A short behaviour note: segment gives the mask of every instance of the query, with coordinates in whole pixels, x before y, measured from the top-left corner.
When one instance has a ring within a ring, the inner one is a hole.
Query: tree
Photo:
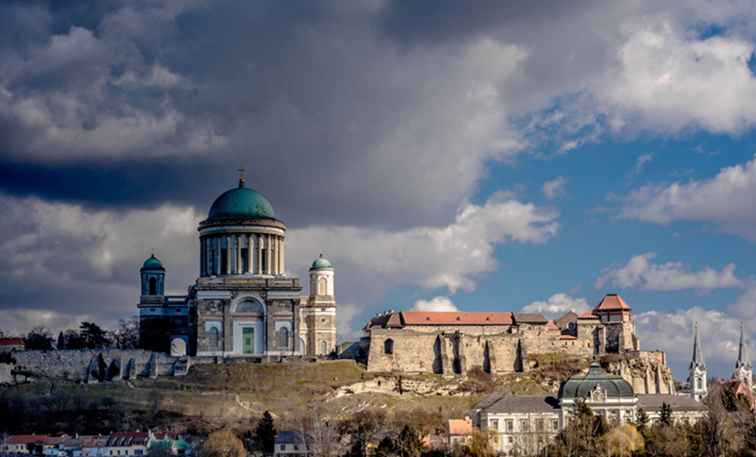
[[[269,411],[265,411],[263,415],[256,425],[253,437],[256,448],[266,454],[273,454],[275,445],[276,431],[274,424],[273,418]]]
[[[395,453],[400,457],[420,457],[423,451],[424,447],[419,435],[415,429],[409,425],[405,425],[402,429],[397,438],[393,440]]]
[[[471,457],[492,457],[496,455],[495,451],[491,448],[491,435],[477,430],[474,431],[466,450]]]
[[[139,342],[139,324],[136,317],[132,317],[128,319],[120,319],[117,329],[111,332],[111,338],[115,346],[119,349],[137,349]]]
[[[660,424],[664,426],[671,426],[673,422],[672,421],[672,411],[670,405],[663,401],[659,414],[660,414]]]
[[[109,347],[111,343],[107,336],[106,331],[93,322],[82,322],[80,326],[80,335],[86,348],[92,349],[96,349]]]
[[[643,434],[647,431],[647,427],[649,422],[649,418],[647,414],[643,408],[639,408],[636,417],[636,427],[639,432]]]
[[[610,430],[603,438],[605,444],[610,455],[616,457],[623,457],[630,456],[644,449],[645,443],[643,437],[636,428],[629,424],[624,424]]]
[[[207,440],[203,444],[199,453],[199,457],[246,457],[246,451],[240,439],[230,431],[225,430],[213,432],[209,435]]]
[[[370,442],[374,440],[377,431],[383,429],[386,417],[385,412],[381,410],[364,410],[356,413],[348,420],[343,421],[340,425],[339,431],[342,436],[348,436],[350,440],[350,450],[345,454],[349,457],[364,457],[367,451],[367,447]]]
[[[25,346],[27,350],[49,350],[53,349],[53,339],[45,328],[40,326],[32,329],[27,335],[25,339]]]

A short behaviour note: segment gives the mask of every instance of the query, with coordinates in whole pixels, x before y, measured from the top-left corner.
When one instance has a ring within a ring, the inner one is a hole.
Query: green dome
[[[164,270],[162,264],[159,259],[158,259],[152,254],[149,258],[145,260],[141,269],[144,270]]]
[[[607,398],[623,398],[634,397],[634,392],[632,386],[625,380],[621,376],[609,374],[603,370],[599,364],[594,361],[586,375],[577,375],[570,378],[561,386],[559,397],[569,399],[590,398],[591,393],[598,385],[605,392]]]
[[[310,270],[330,269],[334,269],[331,263],[328,259],[324,258],[322,254],[312,263]]]
[[[273,207],[269,201],[260,193],[250,188],[245,187],[241,181],[239,187],[226,191],[217,198],[212,205],[209,212],[208,219],[229,218],[237,217],[258,218],[275,218]]]

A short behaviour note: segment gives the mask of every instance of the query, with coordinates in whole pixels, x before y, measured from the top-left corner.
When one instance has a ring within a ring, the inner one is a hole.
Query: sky
[[[198,275],[197,227],[217,195],[236,185],[238,167],[246,168],[247,184],[266,195],[287,225],[287,268],[304,279],[309,263],[322,251],[335,265],[340,340],[355,339],[367,318],[388,309],[528,310],[556,317],[569,309],[588,310],[609,292],[618,292],[632,305],[643,349],[664,349],[677,378],[685,378],[695,321],[700,323],[705,356],[713,376],[729,376],[734,364],[741,320],[749,337],[756,329],[756,53],[756,8],[751,1],[450,1],[211,1],[207,0],[7,1],[0,3],[0,299],[0,327],[7,333],[23,333],[40,324],[55,332],[86,319],[110,325],[137,312],[139,267],[153,249],[166,267],[168,290],[183,294]]]

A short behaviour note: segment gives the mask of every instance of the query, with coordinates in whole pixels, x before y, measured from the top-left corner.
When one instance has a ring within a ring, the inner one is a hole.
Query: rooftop
[[[435,312],[413,311],[404,311],[401,314],[404,325],[513,325],[513,316],[511,312]]]
[[[596,307],[593,311],[630,311],[631,307],[624,301],[620,295],[616,294],[607,294],[602,300]]]
[[[551,396],[535,395],[506,395],[491,403],[489,399],[487,406],[483,401],[476,406],[488,413],[531,412],[553,412],[559,409],[559,402],[557,398]]]

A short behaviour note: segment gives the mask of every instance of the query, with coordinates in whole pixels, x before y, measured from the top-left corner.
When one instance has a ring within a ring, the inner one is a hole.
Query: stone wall
[[[47,378],[64,379],[77,382],[92,382],[120,380],[142,377],[172,376],[185,374],[188,369],[189,362],[188,358],[172,357],[167,354],[140,350],[76,350],[44,351],[21,351],[14,353],[15,364],[5,364],[0,371],[0,383],[15,383],[14,377],[33,378]]]
[[[370,343],[368,355],[368,371],[377,372],[397,371],[419,373],[462,374],[474,369],[481,369],[485,372],[494,373],[508,373],[526,370],[523,361],[527,354],[553,353],[558,352],[568,355],[587,356],[593,355],[593,345],[592,338],[583,338],[562,340],[558,331],[550,331],[535,327],[525,330],[521,329],[487,334],[471,334],[459,332],[439,332],[417,331],[413,329],[371,329]]]

